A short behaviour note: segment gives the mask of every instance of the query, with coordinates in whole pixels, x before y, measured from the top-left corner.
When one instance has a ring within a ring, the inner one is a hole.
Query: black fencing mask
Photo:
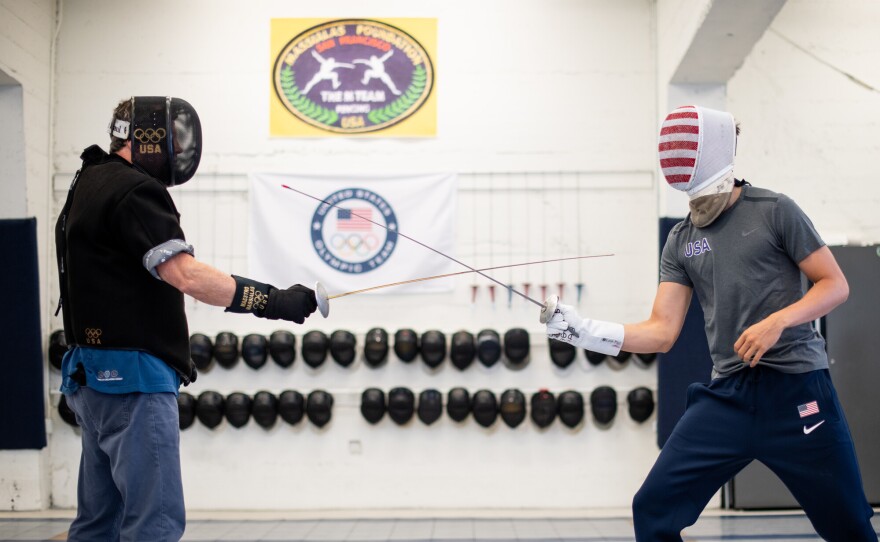
[[[630,391],[627,396],[628,410],[631,418],[636,422],[641,423],[645,421],[650,417],[654,410],[655,404],[652,391],[646,387],[639,387]]]
[[[407,388],[401,387],[397,387],[390,390],[388,396],[388,413],[390,418],[400,426],[406,423],[414,416],[415,400],[413,392]]]
[[[477,354],[479,360],[485,367],[491,367],[500,359],[502,351],[500,337],[496,331],[489,329],[484,329],[478,333],[476,342]]]
[[[356,338],[351,332],[344,330],[335,330],[330,337],[330,352],[333,359],[340,365],[344,367],[350,366],[355,359],[356,347]]]
[[[465,388],[458,387],[452,389],[448,392],[446,409],[448,416],[456,422],[460,422],[466,419],[471,410],[471,405],[469,393]]]
[[[507,389],[500,395],[500,415],[504,423],[510,427],[514,428],[521,424],[526,415],[526,402],[524,394],[519,389]]]
[[[306,412],[309,419],[312,423],[318,427],[324,427],[330,420],[332,415],[333,397],[325,391],[321,390],[314,390],[308,396],[306,406]]]
[[[555,420],[557,412],[557,404],[555,396],[545,388],[535,393],[531,396],[530,415],[532,420],[538,427],[543,428],[547,427]]]
[[[459,370],[463,370],[470,366],[474,359],[476,354],[476,348],[475,339],[472,333],[462,330],[453,334],[451,339],[450,354],[450,358],[453,365]]]
[[[295,336],[291,332],[284,330],[277,330],[270,335],[268,346],[269,354],[275,363],[281,367],[286,368],[291,366],[295,360],[296,354],[296,341]]]
[[[419,419],[427,425],[430,425],[439,419],[442,413],[442,395],[437,389],[424,389],[419,395],[417,413]]]
[[[241,354],[242,358],[247,365],[255,370],[261,368],[266,362],[268,358],[268,342],[265,336],[258,334],[248,334],[242,339]]]
[[[272,427],[276,422],[278,414],[278,401],[274,394],[268,391],[259,391],[254,395],[252,405],[252,416],[255,422],[262,427],[267,429]]]
[[[528,362],[530,345],[528,332],[522,328],[512,328],[507,331],[504,336],[504,353],[510,367],[517,369],[524,367]]]
[[[366,363],[372,367],[377,367],[386,361],[389,350],[388,335],[384,329],[380,328],[372,328],[367,332],[365,337],[364,356]]]
[[[180,392],[177,399],[179,414],[179,429],[186,429],[194,423],[196,412],[196,401],[195,397],[188,393],[184,392]]]
[[[56,369],[60,370],[62,366],[63,357],[67,350],[67,345],[65,335],[63,330],[57,330],[52,332],[49,338],[48,351],[48,357],[50,365]]]
[[[225,402],[225,416],[227,420],[233,427],[240,428],[247,424],[251,416],[252,402],[251,398],[246,394],[239,392],[234,392],[227,396]]]
[[[369,423],[374,424],[378,423],[384,416],[386,411],[386,401],[384,391],[378,388],[368,388],[362,392],[360,411],[362,415]]]
[[[498,414],[498,405],[496,397],[490,390],[483,389],[476,392],[473,397],[472,404],[472,413],[477,423],[483,427],[489,427],[496,421]]]
[[[559,394],[557,401],[557,409],[559,417],[562,423],[568,427],[573,428],[580,424],[584,417],[585,408],[584,407],[584,400],[582,394],[576,391],[570,390]]]
[[[441,331],[435,330],[428,330],[421,336],[420,347],[421,355],[426,365],[432,368],[438,367],[443,361],[446,355],[446,337]]]
[[[624,369],[626,365],[631,356],[630,352],[621,351],[615,356],[608,356],[606,359],[606,364],[611,368],[615,370],[619,370]]]
[[[285,390],[280,395],[278,399],[278,411],[281,418],[287,423],[291,425],[295,425],[301,421],[304,415],[305,407],[304,402],[304,398],[301,393],[295,390]]]
[[[211,340],[207,335],[200,333],[194,333],[190,338],[190,356],[196,367],[201,372],[207,371],[211,367],[213,360],[213,345]]]
[[[130,140],[131,144],[132,163],[167,186],[174,186],[185,183],[194,175],[199,165],[202,149],[202,136],[199,116],[189,103],[179,98],[153,96],[149,97],[131,97],[132,111],[132,122],[116,118],[111,122],[110,131],[114,137]]]
[[[594,417],[597,422],[602,425],[609,424],[615,417],[617,410],[617,396],[615,390],[608,386],[601,386],[594,389],[590,397],[591,409]]]
[[[237,362],[239,358],[239,347],[238,338],[233,332],[221,332],[215,337],[213,354],[215,359],[221,367],[228,369],[232,368]]]
[[[76,416],[72,409],[69,406],[66,399],[66,395],[62,394],[58,406],[58,410],[59,414],[63,421],[72,426],[76,427],[80,426],[76,420]]]
[[[215,391],[205,391],[198,396],[196,404],[196,416],[202,424],[211,429],[217,427],[222,421],[224,417],[225,400],[222,395]]]
[[[302,339],[302,358],[309,367],[316,368],[323,364],[326,359],[329,345],[329,340],[326,334],[321,331],[313,330],[306,333]]]
[[[605,360],[606,356],[605,354],[600,353],[589,350],[585,350],[586,357],[590,365],[597,366]]]
[[[635,355],[632,359],[635,364],[642,368],[647,368],[651,366],[655,361],[657,357],[657,353],[641,353]]]
[[[548,339],[549,343],[549,349],[551,360],[558,368],[566,368],[574,361],[576,354],[576,348],[574,345],[553,339]]]
[[[419,341],[418,336],[413,329],[400,329],[395,333],[394,348],[395,353],[400,360],[408,363],[413,361],[419,353]]]

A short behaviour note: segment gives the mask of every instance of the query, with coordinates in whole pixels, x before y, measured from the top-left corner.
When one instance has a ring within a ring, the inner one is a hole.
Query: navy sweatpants
[[[879,540],[870,522],[873,512],[866,500],[850,432],[827,369],[800,374],[788,374],[759,366],[726,378],[715,379],[709,384],[693,384],[688,388],[687,407],[633,502],[635,532],[638,542],[681,541],[680,530],[695,523],[708,501],[724,483],[753,460],[760,460],[782,480],[800,504],[820,536],[829,541],[854,542]]]

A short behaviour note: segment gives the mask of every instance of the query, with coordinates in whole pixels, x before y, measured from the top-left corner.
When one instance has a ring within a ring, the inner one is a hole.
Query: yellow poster
[[[271,20],[270,62],[273,68],[270,92],[270,135],[284,137],[370,136],[377,137],[431,137],[436,135],[436,68],[434,63],[436,52],[437,20],[433,18],[361,19],[300,19],[287,18]]]

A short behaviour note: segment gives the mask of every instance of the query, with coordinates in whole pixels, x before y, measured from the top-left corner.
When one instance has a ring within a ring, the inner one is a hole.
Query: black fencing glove
[[[314,312],[317,307],[315,292],[310,288],[297,284],[284,290],[280,290],[270,285],[254,281],[250,279],[232,275],[236,283],[236,288],[232,303],[225,312],[246,313],[252,313],[259,317],[273,320],[280,319],[292,321],[298,324],[304,323],[305,318]]]

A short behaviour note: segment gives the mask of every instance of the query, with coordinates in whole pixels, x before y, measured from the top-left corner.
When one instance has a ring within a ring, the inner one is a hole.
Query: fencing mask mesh
[[[667,181],[673,188],[687,193],[690,198],[691,220],[696,227],[705,227],[712,223],[728,205],[734,185],[733,170],[736,142],[736,131],[734,117],[729,113],[698,106],[682,106],[672,111],[663,122],[658,146],[660,166]]]

